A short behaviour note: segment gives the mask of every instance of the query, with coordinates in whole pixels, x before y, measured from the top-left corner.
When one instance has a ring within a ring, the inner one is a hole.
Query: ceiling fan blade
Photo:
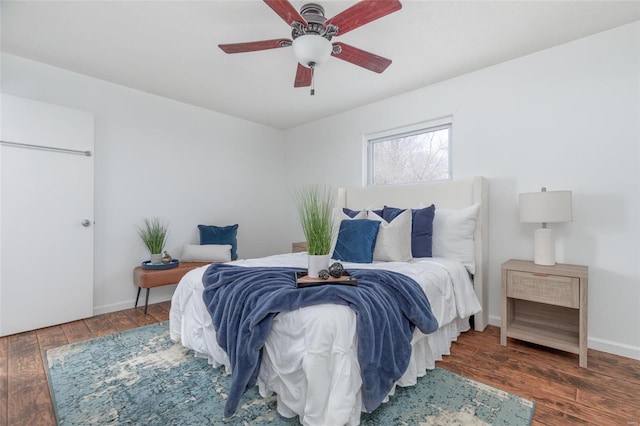
[[[347,9],[325,22],[324,27],[331,25],[335,26],[338,30],[337,35],[342,35],[352,30],[396,11],[402,8],[400,1],[396,0],[362,0],[351,7]]]
[[[340,47],[340,53],[332,53],[333,56],[351,63],[378,73],[382,73],[392,62],[391,60],[379,56],[340,42],[337,42],[332,45]]]
[[[307,87],[311,85],[312,81],[312,76],[313,76],[311,68],[304,67],[304,66],[298,63],[297,71],[295,78],[294,87]]]
[[[230,54],[257,51],[278,48],[292,46],[292,41],[288,39],[274,39],[272,40],[267,40],[251,42],[228,44],[220,44],[218,45],[224,52]]]
[[[301,23],[305,28],[308,24],[307,22],[293,6],[288,0],[264,0],[264,2],[276,12],[288,25],[292,26],[296,22]]]

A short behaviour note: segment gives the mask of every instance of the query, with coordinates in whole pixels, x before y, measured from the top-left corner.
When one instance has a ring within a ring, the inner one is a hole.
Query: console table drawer
[[[572,308],[579,308],[579,278],[551,275],[543,275],[519,271],[508,271],[509,277],[507,280],[507,297]]]

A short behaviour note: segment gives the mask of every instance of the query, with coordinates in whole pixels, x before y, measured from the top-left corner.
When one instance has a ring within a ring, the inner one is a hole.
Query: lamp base
[[[551,266],[556,264],[555,257],[555,243],[552,230],[548,228],[539,228],[534,233],[534,264],[541,265]]]

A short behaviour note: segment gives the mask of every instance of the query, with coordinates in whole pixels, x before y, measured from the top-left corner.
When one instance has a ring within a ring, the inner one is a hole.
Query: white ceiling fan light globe
[[[330,41],[319,35],[307,34],[296,38],[293,42],[293,49],[294,55],[300,64],[308,68],[320,66],[327,61],[331,55],[332,49],[332,45]]]

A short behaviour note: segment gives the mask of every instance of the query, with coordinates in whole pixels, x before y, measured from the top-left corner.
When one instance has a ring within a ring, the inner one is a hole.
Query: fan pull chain
[[[310,95],[313,96],[315,95],[314,80],[314,73],[315,67],[313,66],[311,66],[311,84]]]

